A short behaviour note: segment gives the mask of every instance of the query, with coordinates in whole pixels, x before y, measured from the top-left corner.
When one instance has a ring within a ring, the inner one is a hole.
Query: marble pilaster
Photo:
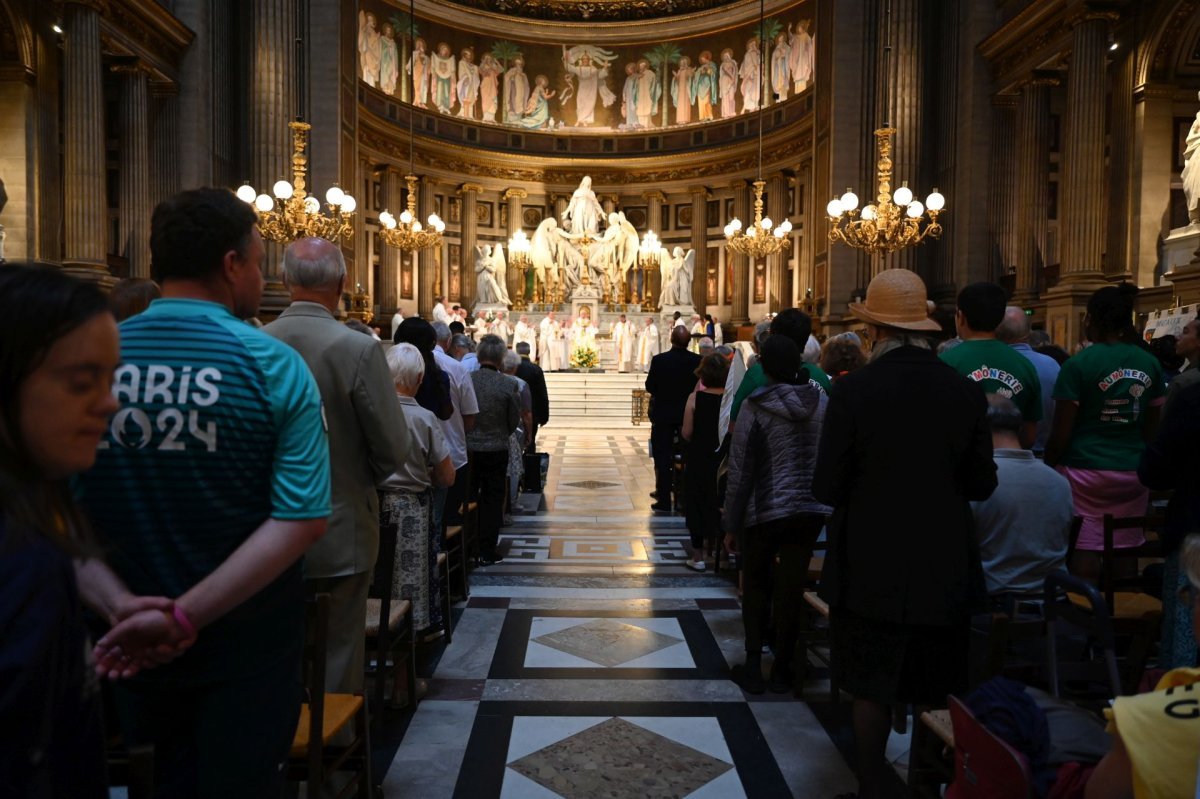
[[[506,235],[509,240],[519,230],[523,229],[523,220],[522,201],[528,197],[528,192],[522,188],[511,188],[502,193],[502,198],[507,206],[507,218]],[[525,286],[522,282],[521,270],[514,267],[511,262],[511,247],[508,252],[509,263],[506,272],[506,282],[510,298],[514,303],[519,299],[525,300]]]
[[[419,315],[430,319],[434,303],[433,299],[436,294],[445,293],[446,282],[442,280],[440,272],[443,261],[439,251],[435,253],[433,248],[427,248],[419,251],[417,255],[417,279],[419,283],[418,300]],[[417,184],[416,217],[424,224],[434,208],[433,185],[427,178],[421,178]],[[404,203],[403,207],[407,207],[407,196]]]
[[[994,274],[1004,274],[1015,264],[1016,226],[1017,207],[1016,198],[1016,179],[1012,168],[1015,158],[1016,107],[1018,98],[1014,95],[997,95],[992,98],[992,119],[989,182],[990,195],[988,204],[991,251],[995,253]]]
[[[1020,201],[1015,204],[1016,218],[1015,249],[1013,253],[1016,270],[1016,286],[1014,301],[1018,304],[1027,304],[1036,298],[1038,291],[1038,274],[1045,265],[1045,250],[1048,214],[1049,155],[1050,139],[1050,89],[1058,80],[1043,76],[1035,76],[1022,89],[1018,105],[1015,141],[1016,145],[1016,196]]]
[[[103,77],[101,51],[99,4],[92,2],[68,2],[64,10],[63,95],[63,155],[64,235],[63,264],[65,269],[81,278],[108,284],[114,282],[107,268],[108,242]]]
[[[478,225],[477,211],[479,194],[484,190],[479,184],[465,183],[458,189],[461,200],[461,244],[462,306],[467,309],[473,309],[476,299],[475,250],[477,245]]]
[[[121,108],[123,132],[120,143],[118,252],[127,259],[130,277],[150,278],[150,259],[149,234],[151,203],[148,75],[137,64],[117,68],[122,77],[122,93]]]
[[[661,191],[654,190],[644,193],[643,197],[647,203],[647,230],[657,232],[661,237],[662,208],[666,198]],[[662,292],[662,274],[660,265],[660,270],[649,270],[645,279],[645,286],[656,305],[660,300]]]
[[[150,178],[152,207],[179,192],[181,183],[180,176],[181,163],[180,154],[179,98],[176,87],[163,84],[151,84],[150,109],[150,155],[151,163]]]
[[[777,254],[767,257],[767,294],[768,308],[770,312],[776,312],[791,306],[790,297],[784,297],[786,284],[785,273],[790,266],[787,260],[791,253],[790,247],[786,247]],[[787,196],[787,179],[783,174],[777,174],[770,177],[767,182],[765,215],[777,226],[788,217]]]
[[[398,248],[383,244],[379,253],[380,280],[375,289],[375,302],[379,307],[379,316],[389,319],[399,305],[399,276],[402,258],[406,255]],[[380,184],[380,200],[384,209],[398,216],[405,207],[403,173],[394,167],[384,166],[376,171]]]
[[[733,273],[732,299],[730,323],[734,325],[748,324],[749,320],[749,295],[750,267],[748,257],[737,253],[727,248],[726,257],[732,259]],[[753,223],[751,194],[752,190],[745,180],[731,184],[734,191],[734,216],[743,221],[743,227]]]
[[[1133,214],[1133,139],[1135,126],[1134,94],[1137,82],[1137,53],[1135,49],[1127,47],[1117,51],[1111,95],[1112,103],[1110,126],[1107,202],[1107,237],[1103,264],[1105,275],[1111,280],[1133,280],[1135,271],[1131,260],[1132,251],[1130,239]]]
[[[708,262],[707,229],[707,203],[709,194],[706,186],[692,186],[689,190],[692,199],[691,248],[695,253],[695,266],[692,302],[698,313],[705,314],[707,310],[707,279],[709,266]]]

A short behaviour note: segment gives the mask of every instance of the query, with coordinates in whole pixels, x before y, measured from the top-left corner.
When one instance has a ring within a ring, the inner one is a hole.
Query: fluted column
[[[459,189],[462,207],[460,236],[461,240],[461,254],[462,306],[472,311],[476,301],[476,276],[474,271],[478,224],[477,211],[478,195],[484,190],[479,184],[465,183]]]
[[[434,248],[424,248],[417,253],[417,273],[416,278],[419,282],[418,303],[419,315],[427,319],[431,318],[433,306],[433,297],[438,293],[445,293],[446,283],[442,281],[440,273],[443,260],[439,251],[435,253]],[[433,208],[433,186],[429,180],[423,178],[418,181],[417,188],[416,217],[424,225]],[[407,196],[404,205],[399,207],[407,207]]]
[[[1102,274],[1101,254],[1104,243],[1104,166],[1107,30],[1110,17],[1106,14],[1086,14],[1077,22],[1073,32],[1073,51],[1070,59],[1065,120],[1064,157],[1061,175],[1063,201],[1060,227],[1062,233],[1061,279],[1065,282],[1092,281]]]
[[[399,274],[404,253],[398,248],[383,243],[379,253],[380,277],[379,284],[375,289],[375,300],[379,307],[380,316],[389,319],[399,305]],[[401,213],[405,206],[403,173],[394,167],[384,166],[377,170],[376,174],[380,183],[380,199],[382,208],[397,216]]]
[[[921,19],[923,10],[931,4],[922,0],[892,0],[878,4],[880,31],[885,30],[885,10],[891,8],[892,75],[882,75],[883,59],[877,59],[878,85],[891,93],[891,119],[887,120],[897,129],[893,144],[894,179],[893,191],[906,181],[916,196],[932,184],[925,178],[930,162],[922,157],[925,147],[924,136],[929,135],[924,124],[929,113],[926,107],[926,58],[928,54],[927,29],[932,29]],[[907,247],[879,261],[889,266],[921,271],[919,265],[928,264],[931,257],[930,247]]]
[[[647,229],[655,232],[661,236],[662,208],[666,198],[662,191],[654,190],[642,194],[647,203]],[[652,270],[644,277],[643,296],[648,289],[653,302],[657,305],[661,304],[662,288],[661,264],[659,270]]]
[[[1134,94],[1137,82],[1137,51],[1130,46],[1118,50],[1116,68],[1113,75],[1112,97],[1112,114],[1110,123],[1109,158],[1107,202],[1107,238],[1103,266],[1105,274],[1110,280],[1133,280],[1136,269],[1131,259],[1132,250],[1130,240],[1133,199],[1133,138],[1135,127]]]
[[[140,65],[133,64],[115,69],[122,75],[122,99],[121,103],[122,127],[120,143],[118,252],[128,260],[130,277],[150,278],[149,228],[151,208],[148,77]]]
[[[993,270],[996,275],[1007,273],[1009,267],[1015,266],[1017,201],[1016,177],[1013,168],[1016,157],[1015,133],[1016,129],[1016,106],[1019,99],[1014,95],[998,95],[993,98],[990,173],[989,179],[990,195],[988,204],[992,251],[994,259]]]
[[[726,258],[732,258],[733,270],[732,304],[730,321],[734,326],[749,323],[749,262],[748,258],[727,248]],[[750,188],[743,179],[732,184],[734,191],[734,215],[743,222],[744,226],[752,223],[751,211]]]
[[[509,188],[502,195],[502,199],[507,203],[507,220],[506,233],[509,240],[519,230],[523,229],[522,201],[528,197],[528,192],[522,188]],[[515,303],[520,299],[526,299],[526,286],[522,284],[522,276],[520,270],[510,265],[506,272],[506,281],[510,299]],[[511,249],[508,254],[511,258]]]
[[[785,272],[788,267],[788,257],[792,251],[786,247],[777,254],[768,257],[768,309],[772,312],[777,312],[790,306],[790,297],[784,297],[786,283]],[[787,205],[787,185],[785,175],[772,175],[768,180],[766,207],[764,212],[777,226],[790,215]]]
[[[1022,89],[1017,111],[1016,136],[1016,195],[1020,202],[1016,204],[1016,229],[1014,259],[1016,270],[1016,288],[1014,299],[1018,304],[1025,304],[1036,298],[1039,272],[1045,264],[1045,249],[1048,218],[1049,149],[1050,143],[1050,87],[1057,84],[1057,79],[1047,76],[1035,76]]]
[[[698,313],[704,315],[707,311],[708,250],[707,231],[707,202],[709,195],[707,186],[692,186],[689,190],[692,200],[691,248],[695,253],[695,268],[693,286],[692,302]]]
[[[288,124],[295,114],[295,66],[294,62],[296,27],[294,0],[253,0],[254,47],[252,51],[251,154],[253,172],[252,183],[260,191],[269,192],[276,181],[290,177],[292,137]],[[264,261],[264,275],[267,280],[261,307],[268,313],[277,313],[287,306],[289,299],[281,284],[282,247],[269,246]]]
[[[150,166],[151,208],[180,191],[180,149],[179,100],[177,87],[169,85],[152,83],[150,101]]]
[[[63,150],[64,236],[63,267],[79,277],[104,283],[113,282],[106,265],[108,246],[104,104],[100,30],[100,12],[104,6],[98,2],[67,2],[64,13],[63,96]]]

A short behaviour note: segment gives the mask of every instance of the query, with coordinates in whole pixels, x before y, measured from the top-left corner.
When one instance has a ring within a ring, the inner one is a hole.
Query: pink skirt
[[[1103,518],[1106,513],[1118,518],[1144,516],[1148,508],[1149,490],[1140,483],[1136,472],[1088,469],[1060,466],[1057,470],[1068,479],[1071,485],[1075,514],[1083,519],[1076,546],[1078,550],[1103,551]],[[1138,546],[1145,542],[1143,530],[1138,527],[1114,530],[1113,548],[1125,548]]]

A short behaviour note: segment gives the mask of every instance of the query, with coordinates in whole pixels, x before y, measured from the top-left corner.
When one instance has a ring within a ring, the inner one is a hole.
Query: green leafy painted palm
[[[643,54],[643,57],[650,61],[658,71],[661,90],[662,112],[662,126],[666,127],[668,123],[668,110],[670,71],[671,66],[679,63],[682,53],[678,46],[670,42],[664,42]]]
[[[415,38],[420,35],[419,26],[414,18],[404,11],[395,11],[387,21],[392,25],[396,39],[400,44],[400,60],[398,66],[401,77],[400,97],[412,103],[416,100],[411,89],[411,71],[408,64],[410,51]]]
[[[779,19],[775,17],[764,19],[760,33],[761,56],[760,77],[762,86],[761,91],[761,103],[764,107],[769,104],[769,100],[774,96],[771,89],[770,72],[770,58],[772,46],[777,35],[783,31],[783,26]]]
[[[506,72],[509,66],[510,61],[522,55],[522,51],[518,45],[508,40],[501,40],[493,43],[491,54],[501,64],[502,72]],[[501,90],[501,109],[499,119],[508,120],[508,110],[505,106],[507,102],[506,92]]]

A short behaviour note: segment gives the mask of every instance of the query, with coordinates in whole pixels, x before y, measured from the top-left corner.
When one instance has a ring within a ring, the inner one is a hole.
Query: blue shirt
[[[1036,352],[1026,342],[1009,345],[1031,362],[1035,369],[1041,386],[1041,396],[1043,408],[1043,416],[1037,425],[1037,436],[1032,450],[1036,453],[1043,453],[1052,425],[1055,401],[1052,393],[1060,371],[1059,363],[1049,356]]]
[[[163,299],[120,325],[122,363],[114,377],[114,393],[121,404],[102,443],[95,468],[80,481],[81,498],[108,552],[111,565],[135,593],[178,597],[215,570],[267,519],[303,520],[327,517],[331,509],[328,447],[318,387],[300,355],[288,346],[234,317],[224,306],[199,300]],[[169,667],[148,672],[152,678],[222,672],[228,667],[263,668],[246,652],[281,655],[301,642],[303,594],[299,561],[268,586],[204,631],[191,651]]]

